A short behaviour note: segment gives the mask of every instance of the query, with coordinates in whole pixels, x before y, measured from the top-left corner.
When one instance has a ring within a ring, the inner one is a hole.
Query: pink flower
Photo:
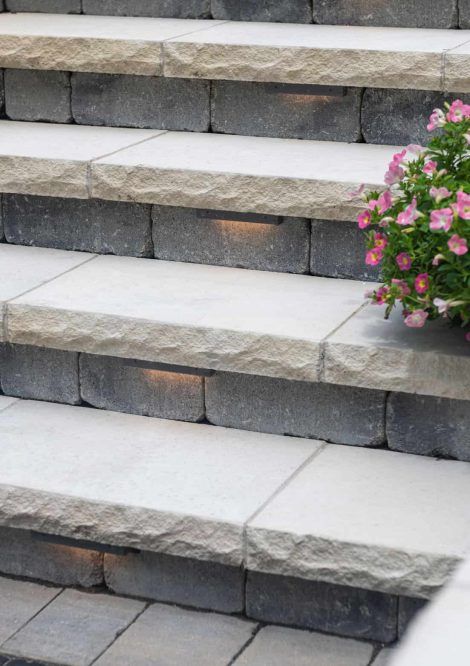
[[[425,164],[423,168],[423,172],[428,175],[431,175],[436,171],[437,167],[437,163],[433,161],[430,160]]]
[[[431,114],[427,128],[428,131],[432,131],[444,126],[446,121],[444,112],[440,109],[434,109],[433,113]]]
[[[409,254],[404,252],[399,254],[396,258],[396,262],[401,270],[404,271],[410,270],[411,266],[412,266],[412,262],[411,258]]]
[[[395,164],[399,165],[403,163],[405,160],[407,149],[405,148],[400,152],[393,155],[392,162],[391,164]]]
[[[385,190],[380,196],[378,200],[378,211],[381,216],[386,212],[392,207],[393,203],[392,196],[389,190]]]
[[[430,196],[437,202],[435,203],[440,203],[442,200],[447,198],[451,196],[453,194],[445,187],[437,188],[432,186],[429,192]]]
[[[390,162],[388,170],[385,175],[385,183],[390,186],[395,184],[401,181],[405,174],[405,170],[399,165],[403,164],[406,154],[406,149],[405,149],[399,153],[398,153],[393,156],[392,162]]]
[[[375,248],[383,250],[387,245],[388,242],[387,237],[385,234],[379,232],[375,232],[374,234],[374,238]]]
[[[428,313],[421,309],[422,310],[417,310],[408,315],[405,319],[405,323],[408,327],[413,328],[422,328],[425,324],[428,317]]]
[[[425,149],[423,146],[415,144],[411,144],[407,146],[406,151],[412,154],[416,155],[420,155]]]
[[[440,298],[434,298],[433,303],[436,307],[438,310],[439,314],[444,315],[446,315],[450,307],[450,303]]]
[[[415,288],[417,293],[420,294],[426,293],[429,289],[429,277],[427,273],[422,273],[417,276],[415,280]]]
[[[462,219],[466,220],[470,220],[470,195],[467,194],[461,191],[457,192],[457,200],[456,209],[458,216]]]
[[[411,204],[402,212],[398,215],[397,220],[397,224],[404,226],[412,225],[419,216],[417,209],[417,202],[415,197]]]
[[[401,301],[403,298],[411,293],[411,291],[408,285],[405,280],[396,279],[392,279],[392,284],[397,291],[397,295],[396,298]]]
[[[368,210],[366,210],[359,214],[357,219],[359,228],[364,229],[370,225],[371,221],[371,212]]]
[[[389,293],[389,288],[386,286],[381,286],[375,293],[375,303],[379,305],[385,304],[387,300],[387,297]]]
[[[363,194],[365,189],[365,185],[361,184],[357,189],[349,192],[348,194],[350,199],[353,199],[360,198],[362,194]]]
[[[432,263],[432,265],[435,266],[439,266],[439,265],[445,258],[446,257],[442,254],[438,254],[433,258]]]
[[[445,231],[449,231],[453,221],[453,210],[450,208],[445,208],[443,209],[431,211],[430,229],[434,231],[444,230]]]
[[[470,116],[470,105],[466,105],[460,100],[455,100],[450,107],[446,117],[448,121],[456,123],[460,122],[466,118]]]
[[[374,266],[378,265],[381,261],[383,257],[383,253],[381,248],[377,247],[368,251],[366,255],[365,263],[368,265]]]
[[[448,246],[451,252],[457,255],[465,255],[468,251],[467,240],[458,236],[459,235],[455,234],[448,240]]]

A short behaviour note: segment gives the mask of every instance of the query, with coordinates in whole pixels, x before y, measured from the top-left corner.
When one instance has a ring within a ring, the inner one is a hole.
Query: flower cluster
[[[368,295],[374,303],[386,306],[386,318],[398,300],[402,304],[405,324],[413,328],[422,328],[428,320],[442,316],[465,327],[470,323],[470,107],[458,99],[443,110],[437,108],[431,115],[428,126],[430,132],[439,131],[426,148],[412,144],[394,156],[385,175],[386,191],[365,194],[363,185],[353,196],[361,196],[368,206],[358,215],[358,226],[367,232],[366,264],[373,266],[380,265],[383,284]],[[470,331],[465,335],[470,342]]]

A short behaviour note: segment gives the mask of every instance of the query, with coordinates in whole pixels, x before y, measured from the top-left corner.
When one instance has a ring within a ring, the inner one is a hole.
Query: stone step
[[[34,69],[211,79],[386,88],[405,88],[452,92],[469,92],[470,85],[466,74],[470,59],[470,31],[422,29],[256,23],[216,21],[211,22],[188,19],[165,19],[64,15],[15,14],[0,15],[0,67]]]
[[[162,132],[147,130],[6,121],[0,121],[0,191],[11,193],[86,199],[90,198],[231,211],[261,213],[273,215],[354,221],[361,204],[350,200],[350,191],[363,182],[371,188],[383,188],[383,176],[393,153],[398,147],[319,141],[310,141],[183,132]]]
[[[365,598],[377,603],[374,621],[380,627],[380,615],[386,611],[380,631],[386,642],[396,637],[396,621],[390,619],[396,608],[396,595],[426,599],[443,584],[470,548],[470,466],[467,462],[441,461],[377,450],[352,448],[299,439],[265,435],[203,425],[180,423],[40,402],[0,399],[0,494],[1,502],[0,525],[11,530],[32,530],[39,539],[60,543],[105,551],[105,575],[116,591],[144,597],[159,593],[155,580],[150,594],[136,591],[145,579],[145,570],[162,555],[209,563],[227,568],[211,574],[239,589],[244,578],[242,568],[248,569],[247,615],[277,618],[302,613],[302,606],[273,608],[276,586],[293,594],[299,584],[310,595],[312,586],[319,585],[316,604],[321,584],[329,584],[337,594],[360,590],[376,594]],[[18,558],[6,560],[12,541],[6,538],[0,548],[2,569],[18,567]],[[58,564],[61,555],[50,549],[49,570]],[[328,631],[328,617],[323,617],[321,628]],[[99,560],[94,560],[95,582]],[[139,557],[128,548],[142,551]]]
[[[209,369],[311,382],[319,382],[466,400],[470,399],[468,346],[460,330],[447,328],[437,323],[420,330],[405,328],[399,313],[386,322],[379,308],[364,304],[363,285],[353,281],[123,257],[103,256],[2,244],[0,248],[0,300],[3,310],[3,342]]]

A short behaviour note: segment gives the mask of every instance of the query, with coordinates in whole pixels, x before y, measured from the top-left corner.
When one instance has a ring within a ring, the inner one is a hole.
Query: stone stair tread
[[[356,281],[256,271],[205,265],[90,254],[4,245],[0,246],[0,300],[4,288],[4,340],[8,342],[203,368],[315,382],[320,381],[470,400],[469,368],[470,352],[461,330],[429,325],[423,330],[407,329],[398,315],[386,323],[377,307],[364,305],[364,285]],[[18,272],[33,273],[40,255],[51,264],[46,284],[40,274],[31,276],[30,290],[25,293],[22,283],[16,294],[9,286],[9,267],[15,262]],[[50,278],[54,260],[56,264],[55,280]]]
[[[361,182],[375,188],[383,187],[383,176],[393,153],[399,147],[361,144],[183,132],[177,132],[9,121],[0,121],[0,188],[3,192],[74,198],[93,198],[211,209],[345,220],[356,218],[359,203],[350,201],[349,192]]]
[[[290,575],[411,596],[426,596],[442,585],[470,548],[470,464],[450,461],[440,461],[377,450],[344,447],[307,440],[284,437],[120,414],[86,408],[19,400],[0,411],[0,492],[2,525],[35,530],[51,534],[219,562],[236,566],[245,563],[253,570]]]
[[[470,56],[470,31],[459,30],[261,23],[248,22],[68,15],[7,14],[0,15],[0,66],[8,67],[173,76],[191,78],[209,78],[348,86],[397,87],[466,92],[469,85],[465,72]],[[463,46],[455,56],[451,51]]]

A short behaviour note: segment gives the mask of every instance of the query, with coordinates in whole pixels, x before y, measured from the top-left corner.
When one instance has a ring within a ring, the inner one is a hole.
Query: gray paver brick
[[[58,595],[61,590],[57,588],[49,588],[33,583],[16,581],[5,578],[0,578],[0,645],[5,642],[27,622]]]

